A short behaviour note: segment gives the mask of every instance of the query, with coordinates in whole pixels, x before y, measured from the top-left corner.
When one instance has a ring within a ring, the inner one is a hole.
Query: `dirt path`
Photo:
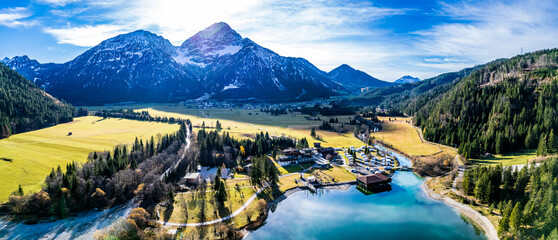
[[[499,239],[495,228],[489,220],[489,219],[470,207],[464,204],[458,202],[448,197],[442,196],[438,194],[433,192],[432,190],[428,188],[427,183],[429,181],[425,181],[421,186],[422,189],[427,195],[429,197],[436,200],[442,201],[446,204],[454,208],[464,215],[469,219],[473,221],[481,227],[484,231],[488,239],[495,240]]]
[[[410,123],[409,123],[415,130],[419,136],[420,139],[422,143],[425,143],[433,146],[437,148],[439,151],[430,155],[435,155],[443,152],[443,150],[436,144],[432,142],[430,142],[424,139],[422,133],[421,129],[413,125],[412,121],[412,119]]]

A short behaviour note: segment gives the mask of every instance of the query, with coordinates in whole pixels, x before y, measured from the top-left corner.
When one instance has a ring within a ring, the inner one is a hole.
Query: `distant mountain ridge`
[[[401,83],[399,84],[410,83],[422,81],[418,78],[416,78],[409,75],[406,75],[400,78],[393,82],[396,83]]]
[[[292,101],[331,97],[345,94],[364,87],[380,87],[392,84],[378,80],[363,72],[355,70],[345,65],[345,71],[325,73],[303,58],[284,57],[241,36],[228,25],[221,22],[212,25],[189,38],[179,46],[174,46],[167,39],[147,31],[140,30],[110,38],[104,41],[68,62],[61,64],[42,64],[25,56],[1,60],[8,66],[32,81],[52,95],[77,105],[92,105],[130,101],[143,102],[158,102],[179,101],[201,98],[228,99],[259,99],[267,101]]]
[[[390,82],[383,81],[373,77],[364,72],[357,70],[346,64],[343,64],[338,67],[327,73],[327,76],[337,83],[343,86],[353,93],[360,94],[364,88],[378,88],[392,86],[397,85]]]

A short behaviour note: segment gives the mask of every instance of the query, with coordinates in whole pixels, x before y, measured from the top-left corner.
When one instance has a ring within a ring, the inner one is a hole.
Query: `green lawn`
[[[0,161],[0,183],[0,202],[6,201],[10,193],[17,189],[18,185],[22,185],[24,192],[40,190],[46,176],[50,173],[51,169],[60,165],[65,171],[65,165],[73,161],[85,162],[89,153],[95,151],[111,150],[118,144],[132,144],[136,137],[146,139],[159,134],[172,133],[179,129],[179,125],[173,124],[137,121],[113,118],[104,120],[99,117],[90,116],[77,118],[72,122],[34,131],[14,135],[0,141],[0,158],[5,161]],[[69,131],[72,135],[68,136]]]
[[[332,166],[331,168],[327,169],[315,169],[310,173],[312,174],[316,174],[314,173],[318,171],[320,172],[327,175],[328,180],[332,180],[335,179],[335,182],[341,182],[352,181],[356,180],[356,178],[354,174],[347,171],[344,167],[340,166]]]
[[[300,171],[304,169],[300,166],[301,165],[295,164],[291,165],[282,167],[289,173],[299,172]]]
[[[501,163],[504,166],[524,164],[528,164],[528,161],[536,157],[536,150],[522,150],[517,152],[500,155],[495,155],[489,158],[477,159],[470,159],[471,164],[476,165],[492,165]]]

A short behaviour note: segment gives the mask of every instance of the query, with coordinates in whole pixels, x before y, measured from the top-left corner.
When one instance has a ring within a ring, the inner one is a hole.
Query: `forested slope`
[[[404,113],[412,116],[416,111],[426,104],[435,99],[453,87],[462,79],[481,66],[477,66],[472,68],[467,68],[457,72],[445,73],[419,82],[407,83],[394,86],[374,89],[372,89],[354,98],[350,99],[350,104],[379,106],[390,109],[394,112]]]
[[[8,137],[12,134],[33,130],[61,123],[72,121],[74,108],[70,105],[61,102],[41,90],[37,86],[6,66],[0,63],[0,139]]]
[[[474,71],[457,84],[446,93],[440,96],[438,101],[426,104],[415,114],[415,123],[422,128],[425,138],[431,141],[453,146],[458,146],[460,153],[467,157],[477,157],[486,152],[499,154],[518,150],[524,148],[539,148],[538,155],[558,152],[558,139],[553,135],[558,127],[558,80],[557,76],[558,62],[558,49],[538,51],[519,56],[506,60],[492,62]]]
[[[475,196],[480,202],[489,206],[501,215],[498,227],[498,234],[501,239],[558,239],[558,199],[556,198],[558,186],[558,159],[553,158],[536,166],[525,167],[518,171],[508,167],[504,168],[500,165],[494,166],[486,166],[470,169],[465,172],[462,184],[463,191],[466,195]]]

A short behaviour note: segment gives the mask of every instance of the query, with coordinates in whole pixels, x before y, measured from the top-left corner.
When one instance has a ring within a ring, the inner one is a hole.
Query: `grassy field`
[[[323,170],[325,169],[314,170],[311,172],[319,171],[319,172],[327,175],[327,177],[332,183],[334,178],[335,182],[341,182],[352,181],[356,180],[356,179],[355,175],[347,171],[344,167],[338,166],[332,166],[332,167],[328,169]]]
[[[532,159],[536,157],[536,150],[532,149],[533,150],[524,150],[512,153],[509,153],[501,155],[495,155],[489,158],[477,159],[470,159],[470,163],[474,165],[492,165],[501,163],[504,166],[526,164]]]
[[[395,148],[406,153],[407,154],[412,156],[423,155],[432,155],[441,151],[435,146],[421,142],[420,136],[414,128],[407,122],[411,118],[393,117],[378,117],[382,122],[382,130],[372,134],[377,139],[391,145]],[[390,118],[393,121],[389,121]]]
[[[2,184],[0,188],[0,202],[6,201],[10,193],[14,191],[21,184],[25,192],[39,190],[46,176],[50,173],[51,169],[61,165],[64,170],[66,164],[73,161],[84,162],[91,151],[112,150],[116,145],[133,143],[135,137],[147,139],[158,134],[172,133],[178,130],[179,126],[163,123],[145,122],[120,119],[103,119],[99,117],[90,116],[77,118],[71,123],[62,124],[52,127],[30,132],[14,135],[6,139],[0,140],[0,157],[5,161],[0,161],[0,180]],[[67,136],[69,132],[73,132],[71,136]]]
[[[205,221],[208,221],[227,216],[239,208],[255,193],[255,189],[250,184],[248,180],[227,180],[227,200],[223,207],[218,207],[218,204],[214,200],[214,193],[209,184],[205,196],[204,196],[197,191],[181,193],[176,195],[173,209],[166,208],[159,206],[158,207],[160,214],[160,220],[171,221],[169,222],[193,223],[200,222],[201,201],[205,201],[205,207],[204,211],[205,215]],[[248,222],[245,218],[239,218],[239,221],[247,221],[236,223],[244,225]],[[235,188],[238,183],[240,191]]]
[[[332,132],[318,130],[318,126],[325,120],[332,118],[338,118],[340,122],[343,121],[348,122],[350,116],[318,116],[323,120],[306,120],[307,115],[293,114],[274,116],[270,114],[264,113],[256,109],[194,109],[176,105],[154,104],[139,105],[108,107],[101,107],[96,109],[133,109],[137,111],[147,111],[153,116],[184,118],[188,118],[193,122],[194,126],[201,126],[203,122],[208,127],[215,126],[216,121],[219,120],[225,130],[230,132],[231,135],[238,138],[245,137],[253,137],[255,133],[262,132],[269,132],[271,135],[298,138],[306,137],[311,145],[315,142],[319,142],[324,146],[338,147],[359,146],[364,144],[353,136],[353,126],[346,125],[349,131],[343,134]],[[311,138],[310,133],[312,127],[315,127],[317,133],[320,137],[319,139]]]

